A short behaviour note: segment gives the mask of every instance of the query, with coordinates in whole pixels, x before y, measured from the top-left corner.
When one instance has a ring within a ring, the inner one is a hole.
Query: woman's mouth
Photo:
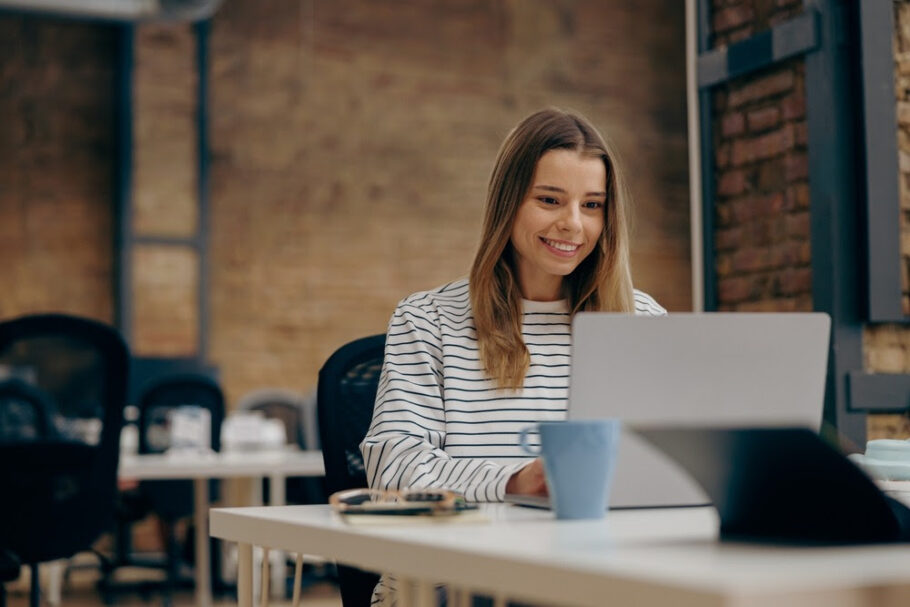
[[[562,241],[552,240],[541,236],[540,239],[545,245],[558,254],[567,255],[573,255],[582,245]]]

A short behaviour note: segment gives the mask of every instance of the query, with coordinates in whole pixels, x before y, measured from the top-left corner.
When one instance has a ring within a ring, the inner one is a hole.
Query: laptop
[[[831,319],[823,313],[682,313],[656,317],[604,313],[578,313],[574,319],[568,419],[620,418],[624,422],[609,505],[614,508],[669,507],[707,505],[712,500],[677,462],[629,429],[632,425],[802,427],[818,431],[822,418]],[[508,500],[527,505],[545,505],[538,499],[510,496]]]
[[[910,509],[897,500],[884,494],[866,474],[813,431],[803,428],[753,428],[639,427],[635,430],[646,440],[677,460],[699,483],[710,496],[720,518],[720,536],[722,540],[825,544],[847,544],[910,541]]]

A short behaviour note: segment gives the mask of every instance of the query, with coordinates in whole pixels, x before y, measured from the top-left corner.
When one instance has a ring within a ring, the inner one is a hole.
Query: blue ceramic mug
[[[529,454],[542,457],[552,507],[558,519],[596,519],[605,516],[615,464],[620,432],[620,420],[577,420],[553,422],[541,422],[521,431],[519,438],[520,445]],[[540,447],[536,448],[528,443],[528,435],[536,431],[540,437]]]

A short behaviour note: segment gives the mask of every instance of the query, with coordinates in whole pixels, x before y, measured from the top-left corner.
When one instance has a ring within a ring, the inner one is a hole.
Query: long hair
[[[581,116],[552,108],[539,111],[527,117],[512,130],[502,144],[489,182],[480,245],[470,272],[470,296],[473,309],[480,357],[488,374],[501,389],[521,388],[531,358],[522,338],[522,298],[510,239],[516,214],[531,185],[538,160],[549,150],[566,149],[602,159],[606,169],[606,196],[604,229],[595,248],[562,283],[572,316],[579,311],[632,312],[634,305],[629,256],[627,205],[628,196],[616,156],[593,126]]]

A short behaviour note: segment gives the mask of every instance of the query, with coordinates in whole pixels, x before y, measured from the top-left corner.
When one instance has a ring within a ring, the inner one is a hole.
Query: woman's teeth
[[[548,239],[544,239],[545,243],[554,248],[562,251],[569,252],[575,251],[580,245],[569,244],[553,241]]]

